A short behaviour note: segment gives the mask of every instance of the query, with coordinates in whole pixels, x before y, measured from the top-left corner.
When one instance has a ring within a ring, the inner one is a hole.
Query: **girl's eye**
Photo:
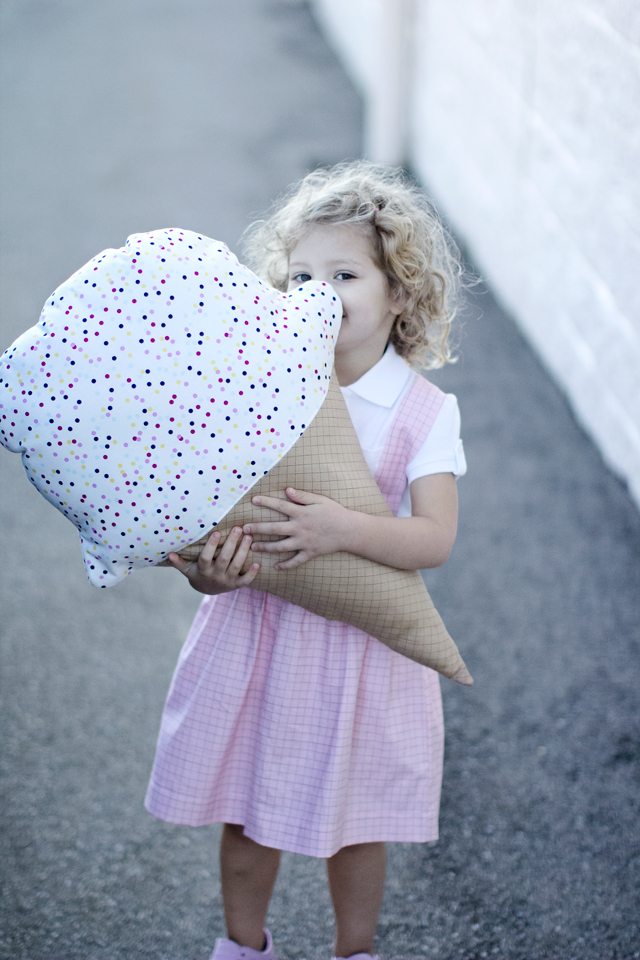
[[[310,274],[306,273],[301,273],[294,275],[292,279],[296,282],[301,284],[311,280],[312,278]]]
[[[336,274],[336,279],[341,280],[347,280],[354,279],[354,275],[347,271],[342,271]]]

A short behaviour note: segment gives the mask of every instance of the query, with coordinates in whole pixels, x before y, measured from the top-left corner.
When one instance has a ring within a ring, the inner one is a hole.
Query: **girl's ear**
[[[391,310],[398,317],[407,307],[409,300],[408,294],[403,287],[396,283],[389,281],[389,302]]]

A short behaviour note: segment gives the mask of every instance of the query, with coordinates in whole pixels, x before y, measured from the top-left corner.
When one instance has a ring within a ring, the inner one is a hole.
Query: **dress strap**
[[[441,390],[418,374],[414,374],[414,379],[405,396],[387,434],[385,445],[375,479],[392,512],[397,514],[406,485],[406,468],[423,444],[427,437],[444,401],[445,395]]]

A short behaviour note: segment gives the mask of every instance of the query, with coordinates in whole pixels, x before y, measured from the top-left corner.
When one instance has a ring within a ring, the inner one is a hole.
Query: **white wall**
[[[316,16],[355,84],[365,96],[365,141],[367,155],[379,161],[394,164],[402,163],[408,152],[410,133],[409,127],[410,115],[408,105],[411,99],[413,56],[407,56],[407,51],[412,49],[417,0],[315,0]]]
[[[640,5],[634,0],[417,0],[316,0],[319,14],[369,100],[378,105],[369,109],[368,156],[394,163],[408,157],[469,246],[478,265],[565,390],[578,417],[596,441],[610,465],[628,480],[632,492],[640,504]],[[378,91],[392,75],[385,98]],[[365,19],[372,34],[356,28]]]

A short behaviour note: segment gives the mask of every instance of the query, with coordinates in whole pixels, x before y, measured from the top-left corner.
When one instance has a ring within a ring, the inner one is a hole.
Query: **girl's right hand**
[[[214,531],[210,536],[197,561],[185,561],[177,553],[169,553],[168,558],[172,566],[185,576],[195,590],[204,594],[215,595],[248,586],[255,578],[260,569],[260,563],[253,563],[244,576],[241,572],[250,551],[252,536],[243,534],[242,528],[234,527],[228,536],[218,556],[213,560],[220,538],[220,533]]]

